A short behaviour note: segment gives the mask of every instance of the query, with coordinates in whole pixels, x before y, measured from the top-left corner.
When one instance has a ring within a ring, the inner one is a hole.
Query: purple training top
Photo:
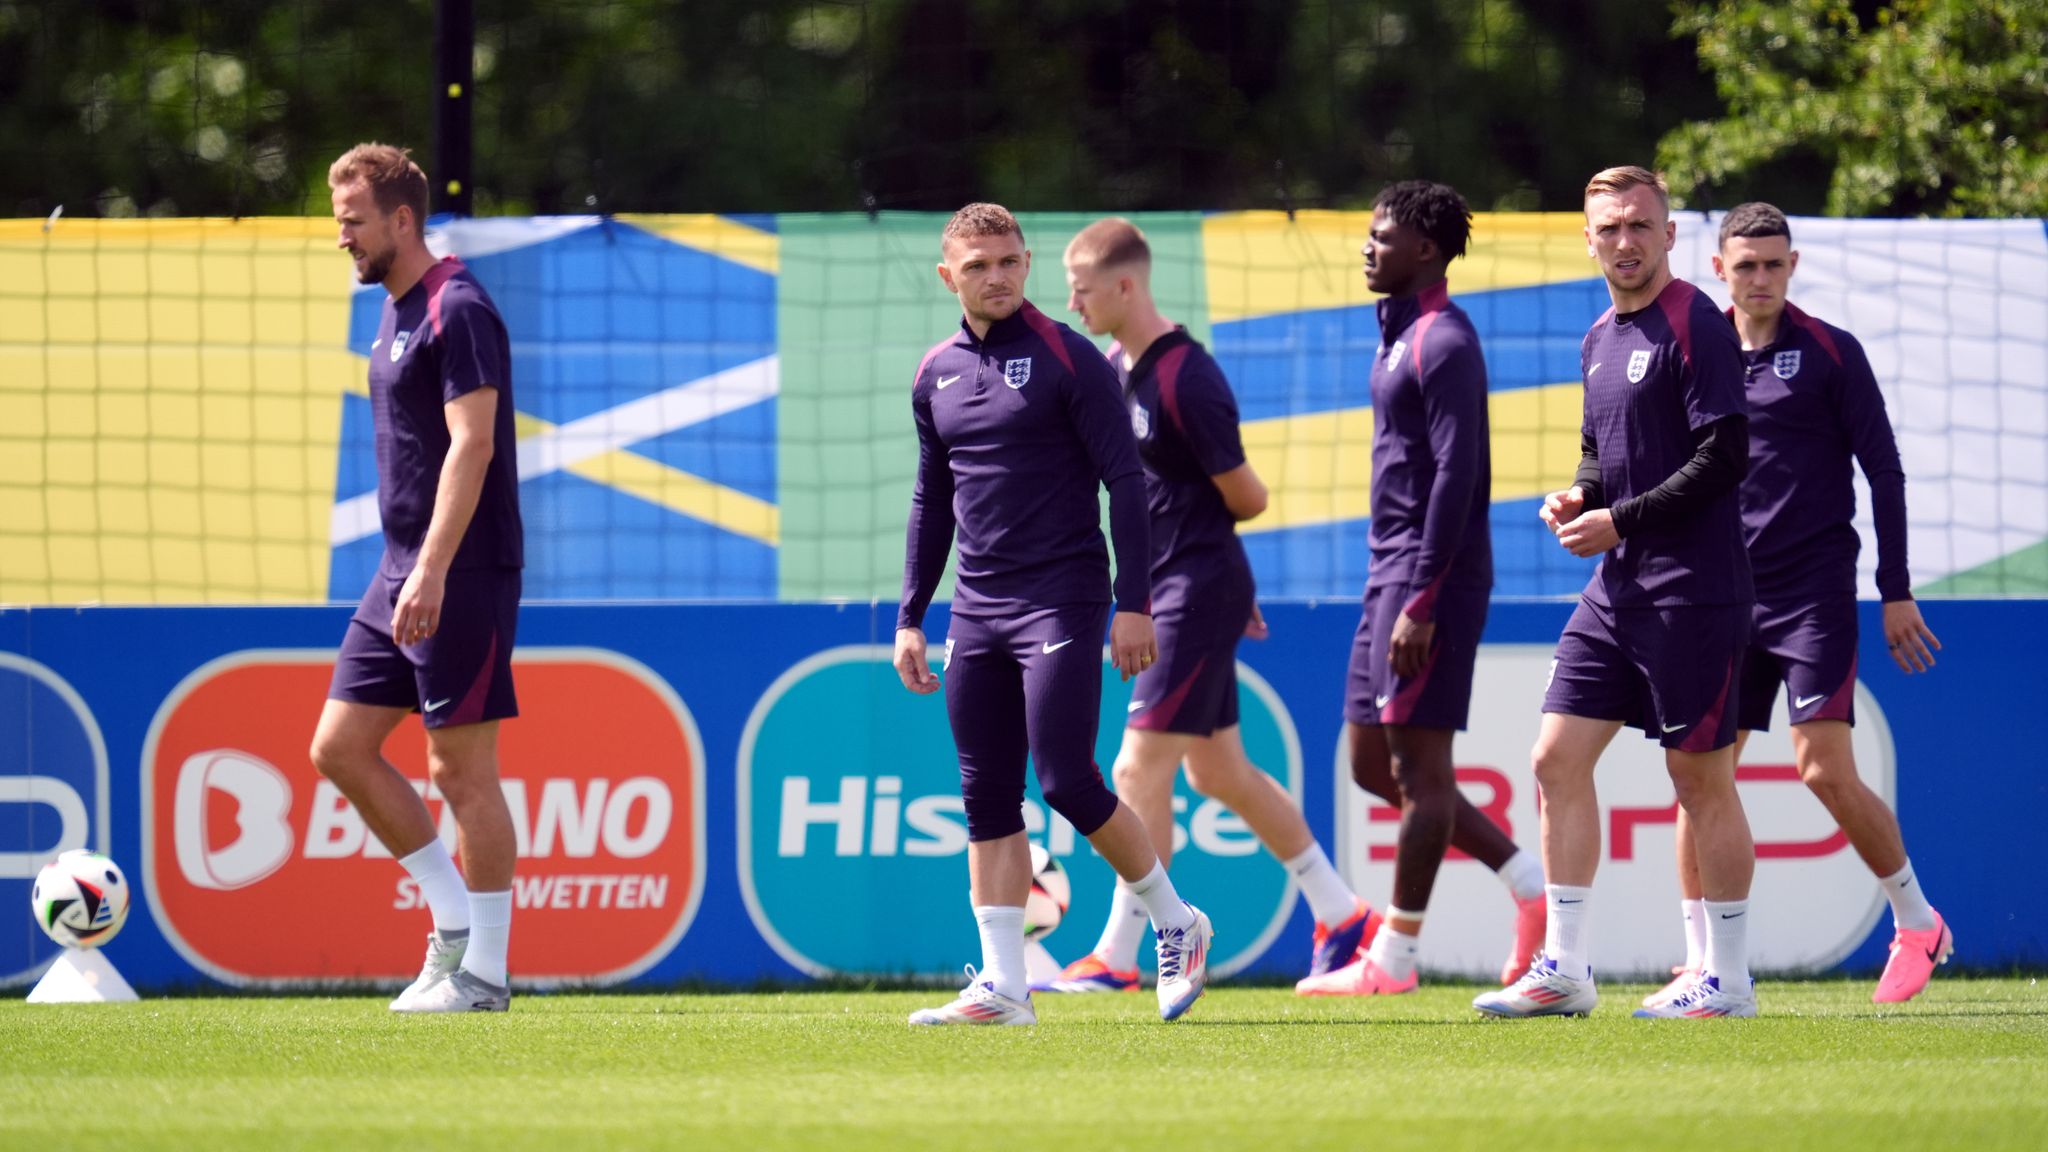
[[[1154,611],[1162,615],[1187,608],[1196,589],[1250,588],[1253,574],[1235,528],[1236,522],[1211,478],[1245,464],[1236,402],[1224,374],[1211,355],[1180,326],[1153,342],[1125,374],[1120,349],[1111,348],[1110,364],[1121,380],[1145,473],[1151,536],[1151,574]]]
[[[436,263],[401,299],[384,301],[378,337],[370,352],[369,381],[379,482],[379,509],[385,541],[382,572],[401,580],[412,572],[430,523],[442,468],[452,444],[444,406],[481,387],[496,389],[494,449],[474,513],[450,568],[523,567],[523,532],[519,506],[517,452],[507,330],[488,294],[460,260],[451,256]]]
[[[1042,608],[1105,602],[1110,591],[1108,558],[1099,524],[1098,484],[1109,488],[1117,561],[1115,597],[1121,611],[1151,612],[1142,467],[1114,371],[1093,343],[1026,303],[978,339],[963,319],[958,333],[928,351],[913,380],[912,405],[921,449],[907,537],[907,555],[898,627],[921,627],[957,527],[959,557],[953,614],[965,616],[1011,616]]]
[[[1594,440],[1607,507],[1655,489],[1693,457],[1696,431],[1726,417],[1747,415],[1742,358],[1735,330],[1706,295],[1684,280],[1674,279],[1648,307],[1626,314],[1609,309],[1590,329],[1581,348],[1585,384],[1582,434]],[[1694,517],[1633,532],[1602,558],[1586,590],[1597,601],[1618,608],[1747,603],[1753,600],[1751,571],[1743,541],[1739,493],[1733,487]]]
[[[1760,598],[1774,601],[1812,594],[1855,594],[1855,563],[1862,542],[1852,524],[1855,508],[1851,455],[1859,462],[1870,485],[1879,546],[1878,588],[1884,601],[1911,599],[1906,546],[1905,478],[1884,401],[1862,347],[1849,332],[1817,320],[1788,302],[1773,343],[1746,354],[1750,468],[1740,492],[1743,523]]]
[[[1382,336],[1371,374],[1374,429],[1371,487],[1371,586],[1402,589],[1403,612],[1420,622],[1432,619],[1438,591],[1445,587],[1491,587],[1493,578],[1489,513],[1491,494],[1490,449],[1486,368],[1476,333],[1464,311],[1449,300],[1447,285],[1441,281],[1415,295],[1382,299],[1377,306]]]

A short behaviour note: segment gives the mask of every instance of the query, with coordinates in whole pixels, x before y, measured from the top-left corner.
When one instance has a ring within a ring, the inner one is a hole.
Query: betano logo
[[[749,719],[740,746],[737,798],[738,858],[743,897],[758,929],[786,962],[809,975],[951,973],[978,948],[967,896],[967,835],[955,754],[942,701],[902,690],[886,646],[855,645],[823,651],[790,668],[765,692]],[[1296,902],[1294,884],[1238,817],[1218,802],[1191,794],[1182,779],[1174,799],[1177,880],[1219,925],[1215,970],[1224,975],[1256,960],[1279,932]],[[1065,924],[1046,941],[1056,955],[1069,960],[1089,948],[1108,908],[1114,874],[1071,825],[1044,805],[1035,780],[1028,781],[1023,813],[1027,833],[1063,863],[1073,878],[1074,900]],[[1292,720],[1269,685],[1240,664],[1242,727],[1251,756],[1299,796],[1300,751]],[[1095,755],[1109,766],[1121,738],[1130,687],[1106,676]]]
[[[1819,971],[1836,965],[1867,937],[1885,904],[1877,884],[1825,810],[1797,778],[1781,691],[1769,731],[1753,735],[1738,771],[1738,785],[1758,849],[1749,938],[1754,964],[1761,969]],[[1595,775],[1601,806],[1602,858],[1596,880],[1594,940],[1601,974],[1661,976],[1684,955],[1672,845],[1677,808],[1660,745],[1624,727],[1609,746]],[[1472,729],[1459,735],[1454,749],[1459,781],[1467,796],[1530,851],[1539,850],[1537,794],[1529,757],[1541,721],[1540,706],[1554,649],[1544,645],[1482,645],[1475,674]],[[1496,974],[1511,938],[1513,907],[1498,880],[1478,863],[1461,857],[1446,863],[1432,895],[1423,961],[1430,970],[1478,976]],[[1334,774],[1340,867],[1368,899],[1390,890],[1399,811],[1362,793],[1351,781],[1347,750],[1340,739]],[[1893,746],[1888,727],[1874,697],[1860,683],[1856,686],[1854,748],[1860,775],[1889,804],[1895,795]]]
[[[0,906],[14,915],[27,906],[34,879],[42,867],[63,851],[84,847],[110,851],[108,758],[103,736],[89,707],[69,682],[41,662],[13,653],[0,652]],[[41,932],[28,929],[29,917],[17,922],[22,930],[0,935],[0,987],[34,980],[59,948]]]
[[[195,966],[226,983],[249,984],[404,977],[416,969],[425,920],[420,892],[338,789],[312,769],[305,753],[324,702],[333,656],[331,650],[234,652],[191,673],[160,706],[143,750],[144,881],[165,936]],[[615,982],[644,971],[672,949],[694,916],[704,883],[703,753],[694,720],[666,683],[645,667],[616,653],[590,649],[522,649],[515,659],[522,715],[500,729],[501,785],[512,815],[518,852],[511,968],[522,984]],[[427,802],[444,843],[455,844],[454,814],[427,780],[424,730],[410,717],[387,742],[385,752]]]

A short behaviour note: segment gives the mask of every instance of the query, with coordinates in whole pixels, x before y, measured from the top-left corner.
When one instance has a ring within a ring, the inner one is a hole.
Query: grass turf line
[[[2048,989],[2023,979],[1939,980],[1915,1004],[1877,1009],[1865,981],[1765,984],[1758,1021],[1634,1021],[1626,1015],[1646,986],[1611,986],[1591,1020],[1488,1021],[1470,1012],[1471,988],[1429,987],[1412,996],[1366,1001],[1299,999],[1282,990],[1217,988],[1179,1025],[1160,1024],[1150,994],[1039,997],[1040,1026],[1029,1029],[909,1029],[904,1014],[937,1000],[931,992],[520,996],[506,1016],[400,1017],[372,998],[168,999],[130,1005],[54,1006],[0,1003],[0,1148],[282,1148],[561,1147],[919,1149],[1006,1146],[1113,1148],[1410,1148],[1503,1147],[1789,1149],[1877,1145],[2038,1148],[2048,1127]]]

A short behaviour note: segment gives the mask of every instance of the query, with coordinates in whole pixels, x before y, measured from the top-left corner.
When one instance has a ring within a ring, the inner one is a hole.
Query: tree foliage
[[[1679,199],[1694,206],[1765,197],[1790,174],[1819,175],[1825,202],[1787,206],[1839,215],[2007,216],[2048,214],[2048,0],[1901,0],[1879,5],[1829,0],[1720,0],[1680,4],[1673,34],[1697,40],[1700,64],[1713,75],[1728,114],[1718,119],[1688,122],[1663,137],[1658,157]]]
[[[477,0],[474,184],[477,212],[766,211],[950,208],[969,198],[998,197],[1018,208],[1147,209],[1359,206],[1389,180],[1423,175],[1455,183],[1479,208],[1575,207],[1586,174],[1613,162],[1642,161],[1665,128],[1713,110],[1711,89],[1657,7],[1634,0],[1001,0]],[[98,0],[0,0],[0,214],[231,214],[325,212],[327,161],[359,138],[411,144],[430,169],[432,0]]]

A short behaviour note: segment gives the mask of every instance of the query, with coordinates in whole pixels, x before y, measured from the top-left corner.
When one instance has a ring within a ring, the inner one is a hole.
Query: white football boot
[[[1546,956],[1531,966],[1525,974],[1511,986],[1482,994],[1473,1000],[1473,1007],[1481,1013],[1499,1018],[1527,1018],[1541,1016],[1584,1016],[1590,1014],[1598,1004],[1598,995],[1592,976],[1582,980],[1569,977],[1559,972],[1553,959]]]
[[[1022,1000],[1012,999],[997,992],[992,982],[979,980],[973,964],[964,968],[969,983],[956,998],[943,1006],[915,1011],[908,1018],[909,1024],[916,1026],[967,1025],[1018,1026],[1034,1025],[1037,1021],[1028,991]]]
[[[1197,908],[1183,901],[1193,916],[1193,923],[1184,929],[1157,931],[1157,990],[1160,1015],[1163,1020],[1174,1021],[1184,1015],[1205,992],[1207,962],[1213,931],[1209,918]]]
[[[468,940],[468,930],[446,937],[437,930],[430,932],[425,959],[419,977],[391,1001],[389,1006],[392,1011],[404,1011],[411,1000],[443,981],[458,970],[464,957]]]

